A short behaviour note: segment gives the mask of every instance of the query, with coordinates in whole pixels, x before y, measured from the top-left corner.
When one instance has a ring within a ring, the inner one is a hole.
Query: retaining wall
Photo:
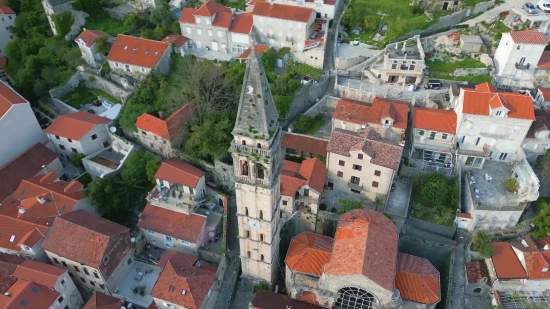
[[[374,98],[375,98],[376,94],[368,92],[363,91],[359,89],[350,88],[336,84],[334,88],[334,96],[341,97],[339,98],[344,98],[365,102],[373,102]]]
[[[314,85],[306,85],[302,87],[302,89],[297,92],[295,96],[288,112],[285,116],[285,120],[281,124],[282,127],[285,127],[292,123],[299,114],[304,112],[307,108],[313,105],[325,95],[330,81],[330,80],[327,74],[321,78],[320,82]]]
[[[455,232],[456,228],[441,225],[411,217],[408,218],[407,224],[411,225],[417,229],[426,231],[449,239],[453,239]]]
[[[363,56],[357,56],[355,57],[345,58],[335,57],[335,68],[344,70],[354,66],[370,58]]]

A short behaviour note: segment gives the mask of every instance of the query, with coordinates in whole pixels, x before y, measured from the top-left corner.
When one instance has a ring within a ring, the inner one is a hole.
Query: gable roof
[[[196,309],[200,308],[203,301],[207,296],[209,291],[214,283],[216,278],[216,273],[196,266],[198,258],[188,254],[176,252],[167,263],[160,275],[151,292],[151,296],[189,309]]]
[[[476,89],[467,89],[461,88],[464,92],[463,101],[463,108],[462,112],[466,114],[472,114],[488,116],[490,115],[490,107],[493,108],[503,107],[507,109],[509,118],[515,118],[531,120],[535,120],[533,103],[531,97],[522,94],[509,92],[498,92],[494,91],[488,92],[483,86]]]
[[[401,253],[397,253],[397,268],[395,278],[395,286],[399,291],[402,298],[419,303],[431,305],[437,303],[440,299],[440,282],[439,273],[435,267],[430,262],[423,258]]]
[[[303,161],[302,164],[286,160],[284,162],[282,172],[280,176],[280,189],[281,195],[290,196],[294,196],[299,189],[306,185],[320,194],[324,191],[324,182],[327,172],[325,165],[321,161],[316,158],[312,158]]]
[[[513,250],[509,243],[503,242],[495,242],[490,244],[493,248],[492,261],[496,272],[497,278],[502,279],[527,279],[528,277],[526,272]]]
[[[63,137],[78,141],[94,128],[98,125],[105,125],[111,122],[109,119],[83,111],[79,111],[79,112],[61,115],[56,118],[44,131],[45,133]]]
[[[84,305],[83,309],[119,309],[123,306],[122,300],[106,294],[99,292],[95,292],[85,305]]]
[[[473,89],[483,92],[491,92],[495,93],[497,92],[497,88],[493,85],[488,82],[486,82],[484,83],[478,84],[473,88],[466,87],[466,88]]]
[[[29,102],[21,96],[14,90],[4,82],[0,79],[0,120],[4,116],[13,105],[18,104],[22,104]]]
[[[324,273],[331,275],[363,275],[384,289],[393,292],[395,281],[398,232],[393,222],[381,213],[364,208],[350,211],[342,215],[338,224],[332,254],[330,260],[324,267]]]
[[[190,39],[182,35],[176,35],[172,34],[165,37],[163,40],[164,41],[171,43],[172,43],[177,47],[181,47]]]
[[[327,147],[327,152],[341,155],[349,157],[351,151],[360,151],[371,157],[371,163],[395,170],[399,168],[403,147],[392,144],[388,141],[382,140],[380,134],[376,132],[371,128],[367,128],[359,132],[352,132],[336,128],[333,132]]]
[[[323,270],[323,266],[329,261],[333,249],[334,239],[330,237],[308,232],[304,232],[292,238],[285,260],[287,266],[294,271],[321,277]]]
[[[263,16],[267,17],[300,22],[309,22],[311,17],[314,12],[312,8],[298,7],[284,4],[261,2],[257,2],[254,6],[252,13],[254,15]]]
[[[457,116],[454,110],[444,110],[428,108],[417,107],[413,107],[413,127],[417,129],[422,129],[426,130],[456,134]]]
[[[524,31],[514,31],[510,32],[510,35],[514,43],[528,44],[543,45],[547,45],[548,43],[543,33],[541,32],[536,31],[532,30],[526,30]]]
[[[178,159],[172,158],[163,162],[155,174],[155,178],[175,183],[195,189],[201,177],[205,176],[205,172],[193,166],[187,162]]]
[[[261,54],[271,48],[270,47],[269,45],[256,45],[255,48],[256,53]],[[251,50],[252,47],[250,47],[240,55],[236,58],[241,59],[246,59],[250,56]]]
[[[0,247],[10,249],[16,251],[20,251],[22,250],[19,244],[20,240],[24,238],[26,235],[34,230],[38,230],[42,235],[46,235],[47,227],[43,226],[30,222],[23,221],[15,218],[0,214]]]
[[[181,131],[183,124],[194,114],[198,107],[193,103],[188,103],[175,111],[165,120],[159,118],[147,113],[143,114],[137,118],[135,126],[145,131],[150,132],[167,140],[174,141]]]
[[[95,39],[99,37],[105,35],[103,36],[111,37],[111,36],[102,31],[98,30],[84,30],[76,39],[75,37],[75,42],[79,42],[77,41],[82,40],[88,48],[91,48],[95,43]]]
[[[245,34],[249,35],[251,33],[253,26],[253,16],[251,12],[246,12],[248,13],[234,14],[233,16],[233,20],[232,20],[229,28],[229,32]]]
[[[53,289],[51,289],[43,285],[28,280],[18,279],[7,291],[11,296],[0,295],[0,303],[3,309],[47,309],[51,307],[60,294]]]
[[[100,269],[107,280],[122,260],[127,252],[131,247],[129,232],[128,228],[100,217],[94,214],[82,210],[78,210],[56,218],[52,226],[49,230],[41,247],[46,250],[68,259],[91,267]],[[106,262],[104,258],[108,258]]]
[[[250,34],[253,26],[253,22],[252,13],[249,12],[245,13],[234,13],[228,8],[219,3],[210,0],[201,5],[198,9],[190,8],[183,8],[182,12],[179,18],[179,22],[182,23],[195,24],[196,22],[195,16],[208,17],[214,17],[211,23],[213,27],[227,28],[229,32],[245,34]]]
[[[544,51],[541,56],[537,64],[537,69],[540,69],[545,70],[550,69],[550,51]]]
[[[363,124],[381,124],[383,118],[388,117],[394,120],[393,127],[406,129],[408,121],[408,115],[409,107],[407,103],[399,101],[384,99],[377,96],[374,100],[372,104],[348,99],[340,99],[333,114],[333,118],[344,121],[362,125]]]
[[[147,204],[138,223],[138,226],[145,229],[154,231],[158,233],[170,236],[196,244],[203,230],[206,223],[207,217],[195,213],[187,214],[173,211],[159,207]]]
[[[142,67],[155,68],[162,57],[170,47],[170,43],[163,41],[157,41],[119,34],[116,38],[106,58],[111,61],[134,65]]]
[[[259,290],[252,302],[253,308],[256,309],[280,309],[284,308],[301,309],[319,309],[323,307],[314,305],[301,301],[293,299],[286,295],[263,290]]]
[[[316,137],[293,133],[285,132],[282,139],[282,147],[291,149],[295,150],[325,157],[327,156],[327,151],[328,141]]]
[[[13,274],[17,278],[35,282],[37,283],[53,289],[55,286],[60,276],[61,276],[67,272],[67,270],[63,268],[48,264],[32,260],[26,260],[17,266]]]
[[[231,10],[223,5],[214,1],[209,0],[204,3],[204,4],[200,6],[194,14],[194,15],[207,17],[211,17],[218,13],[231,13]]]
[[[15,11],[14,12],[12,8],[0,1],[0,14],[16,14]]]

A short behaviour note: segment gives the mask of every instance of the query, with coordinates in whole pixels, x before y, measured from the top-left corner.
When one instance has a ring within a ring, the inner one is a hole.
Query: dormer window
[[[198,25],[199,24],[201,23],[200,18],[201,17],[195,17],[195,21]]]
[[[502,111],[497,111],[496,114],[496,116],[501,116],[502,115]]]

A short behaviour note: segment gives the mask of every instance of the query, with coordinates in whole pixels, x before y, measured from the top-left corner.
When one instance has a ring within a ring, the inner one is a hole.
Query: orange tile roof
[[[538,279],[550,279],[550,265],[549,261],[550,257],[550,251],[541,251],[537,244],[532,236],[528,235],[523,238],[522,243],[511,243],[511,246],[523,252],[524,258],[524,265],[529,279],[537,280]],[[528,247],[524,247],[526,243]],[[546,269],[546,271],[542,270]]]
[[[2,56],[1,58],[0,56],[0,70],[2,70],[7,63],[7,58],[6,56]]]
[[[49,309],[57,299],[60,294],[54,290],[42,285],[36,283],[32,281],[23,280],[19,279],[7,291],[12,295],[8,297],[3,295],[0,299],[0,308],[5,309]],[[8,298],[6,303],[2,304],[4,297]]]
[[[34,247],[45,235],[39,230],[35,228],[23,236],[23,237],[18,243],[19,246],[24,245],[30,248]]]
[[[28,233],[33,231],[34,229],[38,229],[42,234],[46,234],[47,227],[38,225],[33,223],[20,220],[16,218],[11,217],[0,214],[0,247],[10,249],[16,251],[21,251],[21,247],[19,245],[19,241],[25,237]],[[10,241],[13,235],[14,237],[13,241]]]
[[[324,191],[324,181],[327,173],[325,165],[316,158],[304,160],[301,164],[286,160],[284,161],[283,170],[280,177],[280,191],[283,196],[294,196],[301,187],[307,185],[312,189],[316,191],[320,194]]]
[[[213,272],[196,267],[197,257],[185,253],[177,252],[168,262],[161,273],[151,292],[152,297],[190,309],[196,309],[200,308],[202,303],[215,281],[216,276]]]
[[[190,23],[194,24],[195,23],[195,19],[194,15],[197,10],[197,9],[192,8],[184,7],[178,21],[181,23]]]
[[[395,280],[398,233],[394,223],[381,213],[363,208],[350,211],[341,216],[336,233],[333,251],[330,261],[324,267],[324,273],[332,275],[347,275],[362,274],[386,290],[393,292]]]
[[[135,37],[119,34],[116,38],[107,56],[107,60],[149,68],[155,68],[162,57],[170,47],[170,43],[163,41],[157,41]]]
[[[406,129],[408,121],[408,115],[409,107],[407,103],[399,101],[385,99],[376,97],[372,104],[348,99],[340,99],[336,108],[333,114],[333,118],[344,121],[357,124],[381,124],[384,117],[389,117],[394,120],[393,127]]]
[[[9,6],[5,4],[0,1],[0,14],[17,14]]]
[[[174,141],[181,131],[183,124],[194,114],[197,109],[196,105],[192,103],[188,103],[175,111],[165,120],[156,117],[147,113],[143,114],[137,118],[135,126],[145,131],[150,132],[167,140]]]
[[[188,8],[184,8],[179,18],[179,23],[187,23],[194,24],[196,23],[195,16],[214,17],[211,22],[212,26],[224,28],[227,28],[229,32],[246,34],[250,34],[252,29],[253,24],[252,13],[247,13],[235,14],[228,8],[214,1],[206,1],[199,9]]]
[[[260,54],[270,49],[270,46],[268,45],[257,45],[255,48],[256,53],[259,54]],[[239,59],[246,59],[250,56],[251,52],[251,48],[250,46],[247,50],[237,57]]]
[[[300,7],[293,6],[284,4],[278,4],[276,3],[272,4],[264,2],[257,2],[254,7],[252,14],[262,16],[280,19],[287,20],[302,22],[309,22],[311,18],[314,14],[314,10],[310,8]]]
[[[467,280],[468,284],[478,284],[482,282],[483,278],[487,278],[485,283],[490,287],[492,286],[491,280],[486,263],[482,260],[479,260],[466,263],[466,268]]]
[[[56,218],[41,247],[46,250],[68,259],[100,270],[106,279],[110,277],[132,246],[130,240],[129,229],[120,225],[83,210],[78,210]],[[107,262],[103,261],[105,257],[109,257]]]
[[[547,45],[548,43],[543,33],[541,32],[536,31],[532,30],[527,30],[525,31],[514,31],[510,32],[510,35],[514,43],[529,44],[543,45]]]
[[[497,107],[501,105],[508,110],[508,117],[531,120],[535,120],[533,103],[530,96],[523,95],[523,94],[507,92],[485,92],[478,90],[465,89],[461,88],[464,92],[463,103],[463,113],[469,114],[484,115],[488,116],[490,112],[490,106]]]
[[[483,83],[475,85],[475,89],[482,92],[491,92],[495,93],[497,92],[497,88],[493,85],[488,82],[484,82],[486,83]]]
[[[413,107],[413,127],[419,129],[456,134],[457,116],[454,110],[442,110],[429,108]]]
[[[472,215],[468,213],[457,213],[456,216],[462,218],[468,218],[472,219]]]
[[[498,279],[527,279],[528,277],[526,272],[516,255],[511,247],[509,243],[503,242],[496,242],[492,243],[493,251],[492,260]]]
[[[182,161],[178,159],[172,158],[163,162],[155,174],[155,178],[183,185],[195,189],[201,177],[205,176],[205,172],[193,166],[187,162]]]
[[[292,270],[298,272],[317,276],[321,276],[323,272],[323,267],[330,259],[334,242],[333,238],[309,232],[304,232],[292,238],[285,261],[287,266]]]
[[[397,268],[395,278],[395,286],[399,291],[402,298],[419,303],[431,305],[437,303],[440,299],[440,286],[439,273],[435,267],[430,262],[423,258],[401,253],[397,253]]]
[[[95,292],[92,296],[84,306],[83,309],[119,309],[123,306],[122,300],[106,294],[99,292]]]
[[[175,238],[184,240],[197,245],[198,240],[204,229],[207,217],[193,213],[187,214],[173,211],[147,204],[138,223],[138,227],[154,231],[158,233],[174,237]]]
[[[282,141],[282,147],[291,149],[295,150],[325,157],[327,156],[327,151],[328,141],[313,137],[309,136],[291,133],[284,133]]]
[[[17,278],[35,282],[35,283],[43,285],[50,288],[54,288],[60,276],[64,275],[67,271],[66,269],[52,265],[31,260],[27,260],[17,266],[13,276],[17,277]]]
[[[208,0],[210,1],[207,1],[202,5],[197,10],[194,15],[200,16],[211,17],[218,13],[231,13],[231,10],[221,4],[214,1]]]
[[[253,17],[252,13],[248,12],[249,13],[235,14],[233,20],[230,25],[229,30],[229,32],[245,34],[250,34],[252,30],[253,24]]]
[[[98,125],[105,125],[111,122],[109,119],[83,111],[61,115],[54,120],[44,131],[45,133],[63,137],[78,141],[94,128]]]
[[[98,30],[85,30],[74,40],[78,43],[79,40],[82,40],[85,44],[88,48],[92,47],[95,43],[95,39],[99,37],[104,35],[110,37],[112,37],[111,36],[102,31]]]
[[[164,41],[172,43],[177,47],[181,47],[190,39],[182,35],[168,35],[162,40]]]
[[[544,51],[541,56],[537,64],[537,69],[547,70],[550,69],[550,51]]]
[[[256,295],[252,302],[253,309],[279,309],[283,308],[302,309],[319,309],[323,307],[318,306],[305,302],[290,298],[290,297],[284,294],[275,293],[268,291],[260,290]]]
[[[18,104],[22,104],[29,102],[21,96],[5,83],[0,80],[0,119],[4,116],[13,105]]]
[[[324,189],[324,181],[326,177],[327,171],[325,166],[319,159],[315,158],[310,158],[312,159],[307,159],[302,162],[299,174],[303,176],[307,181],[307,185],[319,193],[322,193]]]

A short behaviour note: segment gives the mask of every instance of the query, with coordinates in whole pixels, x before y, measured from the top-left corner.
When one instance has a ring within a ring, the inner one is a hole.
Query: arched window
[[[264,239],[264,235],[262,234],[260,234],[260,241],[262,241],[263,243]]]
[[[249,166],[247,161],[245,159],[244,161],[240,161],[242,162],[241,165],[241,175],[244,176],[249,176]]]
[[[263,263],[264,261],[264,256],[265,255],[261,254],[260,258]]]
[[[249,238],[250,236],[250,231],[247,230],[246,233],[246,238]]]
[[[370,309],[374,308],[373,305],[376,301],[372,294],[364,290],[352,287],[347,287],[339,290],[339,297],[333,308],[344,309]]]
[[[261,209],[259,213],[259,218],[262,219],[263,219],[263,212]]]
[[[251,258],[251,254],[250,251],[247,251],[247,258]]]
[[[265,176],[264,167],[262,164],[258,163],[256,165],[256,177],[259,179],[264,179]]]
[[[244,140],[242,140],[242,145],[246,145],[246,141]]]
[[[245,46],[241,44],[235,44],[234,46],[233,44],[232,51],[233,53],[237,53],[241,54],[242,53],[247,49],[246,46]]]
[[[262,148],[261,145],[261,143],[257,143],[257,148]]]

